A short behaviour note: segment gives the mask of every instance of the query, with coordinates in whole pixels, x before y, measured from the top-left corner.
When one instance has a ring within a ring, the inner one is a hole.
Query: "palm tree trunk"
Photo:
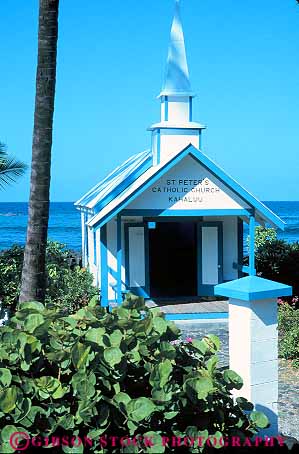
[[[46,281],[45,266],[45,260],[48,228],[51,163],[52,133],[56,77],[56,66],[58,31],[58,18],[59,0],[39,0],[38,58],[36,81],[36,89],[34,123],[32,153],[29,210],[27,232],[20,297],[19,302],[36,300],[43,301],[45,296]]]

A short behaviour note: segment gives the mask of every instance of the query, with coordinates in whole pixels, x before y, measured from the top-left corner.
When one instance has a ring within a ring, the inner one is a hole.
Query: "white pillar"
[[[255,410],[263,412],[268,418],[271,425],[268,429],[259,432],[263,435],[275,436],[279,434],[277,405],[278,399],[278,342],[277,319],[277,297],[292,295],[292,287],[255,276],[248,276],[240,279],[215,286],[214,291],[216,295],[229,297],[229,346],[230,368],[236,372],[242,377],[244,384],[240,390],[234,390],[234,397],[244,397],[254,404]]]
[[[81,210],[81,228],[82,246],[82,266],[85,267],[87,266],[87,247],[86,228],[85,224],[86,220],[86,215],[83,210],[82,212]]]
[[[256,410],[261,411],[266,414],[272,426],[264,432],[270,435],[278,435],[278,415],[277,411],[278,395],[278,342],[277,319],[277,304],[276,299],[246,301],[238,299],[230,298],[229,303],[229,349],[230,369],[234,370],[242,377],[244,384],[240,390],[234,390],[234,397],[244,397],[254,404]]]

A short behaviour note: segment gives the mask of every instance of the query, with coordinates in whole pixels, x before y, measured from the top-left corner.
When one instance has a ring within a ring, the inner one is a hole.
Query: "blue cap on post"
[[[283,296],[292,296],[292,287],[284,284],[269,280],[256,276],[248,276],[243,278],[228,282],[216,285],[214,288],[214,294],[217,295],[248,301],[275,298]]]

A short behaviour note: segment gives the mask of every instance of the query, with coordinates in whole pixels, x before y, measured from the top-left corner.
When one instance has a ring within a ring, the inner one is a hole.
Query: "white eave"
[[[149,127],[147,130],[152,131],[156,129],[188,129],[199,130],[206,129],[206,126],[203,125],[197,122],[175,123],[174,123],[167,121],[161,121],[163,122],[156,123]]]

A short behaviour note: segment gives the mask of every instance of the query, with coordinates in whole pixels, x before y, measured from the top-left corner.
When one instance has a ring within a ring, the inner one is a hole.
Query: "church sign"
[[[239,209],[246,208],[244,202],[229,189],[216,177],[212,173],[190,156],[187,156],[178,164],[166,174],[158,180],[147,190],[130,205],[130,208],[139,209],[174,209],[178,210],[191,209]]]
[[[197,203],[202,203],[205,197],[208,197],[221,191],[218,187],[211,182],[208,178],[200,179],[180,178],[182,179],[167,179],[163,181],[161,186],[153,186],[151,190],[154,193],[160,196],[162,193],[167,194],[169,203],[179,203],[181,204],[188,203],[192,204]]]

